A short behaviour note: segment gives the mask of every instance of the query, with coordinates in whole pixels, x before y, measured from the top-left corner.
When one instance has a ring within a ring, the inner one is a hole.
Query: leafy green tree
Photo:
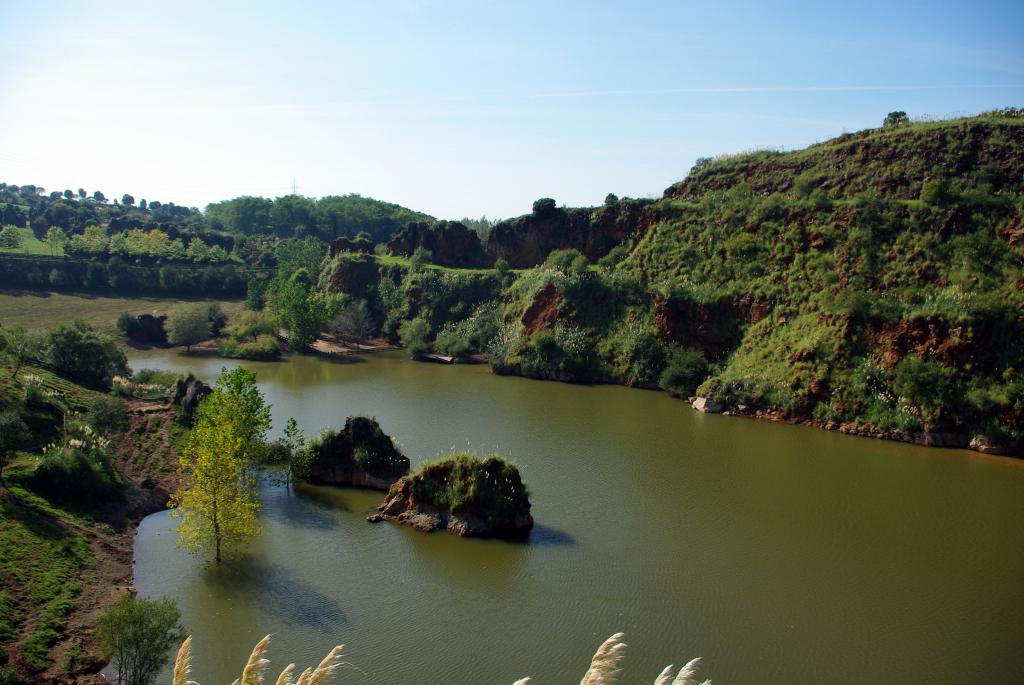
[[[67,237],[63,230],[56,226],[50,226],[45,235],[45,240],[48,244],[52,255],[56,255],[62,252],[64,245],[67,241]]]
[[[255,459],[265,451],[263,438],[270,424],[270,411],[256,385],[254,373],[240,367],[230,371],[223,369],[212,393],[199,407],[196,423],[180,461],[181,489],[171,497],[172,515],[182,520],[178,530],[180,545],[195,555],[212,551],[217,562],[222,560],[223,549],[226,545],[260,534],[258,484],[251,468]]]
[[[87,197],[87,193],[83,188],[79,188],[77,191],[78,196],[80,199],[84,199]]]
[[[271,312],[280,327],[286,331],[290,345],[297,347],[304,347],[312,343],[337,313],[340,306],[340,299],[335,295],[313,291],[309,273],[304,269],[298,269],[288,280],[274,279],[268,299]]]
[[[93,192],[93,200],[100,203],[105,203],[107,199],[105,194],[98,190]]]
[[[117,672],[117,684],[122,685],[150,685],[168,660],[171,650],[184,636],[184,631],[180,623],[180,613],[172,601],[168,599],[150,600],[124,594],[104,612],[97,624],[97,632],[105,658],[110,660]]]
[[[506,259],[502,258],[498,258],[494,264],[494,268],[497,272],[500,277],[504,278],[510,271],[510,264]]]
[[[0,485],[5,485],[3,474],[4,469],[17,450],[23,448],[27,443],[29,435],[29,430],[18,411],[11,409],[0,412]]]
[[[427,340],[429,333],[429,324],[424,318],[416,318],[404,322],[399,329],[399,336],[403,346],[407,349],[411,356],[415,357],[428,351],[429,347]]]
[[[226,325],[228,320],[227,316],[219,302],[213,301],[207,303],[207,317],[210,327],[211,332],[214,336],[218,336]]]
[[[10,361],[11,367],[11,378],[16,378],[20,370],[25,363],[38,359],[44,351],[45,343],[44,336],[38,332],[29,331],[22,327],[4,328],[0,327],[0,349]]]
[[[887,128],[904,126],[910,123],[909,117],[905,111],[894,111],[887,114],[883,122],[883,127]]]
[[[16,226],[10,225],[5,225],[0,232],[0,247],[5,248],[12,249],[20,247],[22,243],[22,237]]]
[[[121,204],[128,206],[134,206],[135,200],[133,196],[125,192],[121,199]]]
[[[191,352],[191,345],[204,341],[211,337],[211,329],[207,307],[201,303],[182,307],[170,313],[167,320],[168,340],[173,345],[186,345],[186,352]]]
[[[114,375],[125,375],[129,372],[126,358],[124,354],[109,337],[97,331],[91,326],[80,320],[69,324],[60,324],[48,330],[46,336],[47,357],[50,364],[59,374],[88,386],[109,388]]]

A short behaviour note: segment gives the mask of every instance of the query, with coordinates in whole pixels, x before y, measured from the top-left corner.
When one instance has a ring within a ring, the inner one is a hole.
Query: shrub
[[[128,375],[128,365],[124,353],[116,347],[110,338],[100,333],[82,321],[76,321],[70,325],[62,324],[51,328],[47,333],[47,347],[49,362],[58,373],[86,385],[96,387],[109,388],[114,375]]]
[[[108,437],[125,432],[128,426],[128,419],[124,403],[119,399],[107,396],[103,396],[95,400],[90,407],[86,415],[86,423],[97,433]]]
[[[665,390],[682,395],[688,395],[693,393],[706,376],[708,371],[708,362],[701,351],[693,348],[675,348],[670,354],[666,366],[659,379],[660,386]]]
[[[429,325],[425,319],[421,318],[416,318],[403,322],[399,328],[399,337],[403,346],[408,350],[411,356],[415,357],[428,351],[429,347],[427,340],[429,333]]]
[[[245,341],[235,337],[230,337],[220,342],[219,352],[223,357],[265,361],[277,359],[281,356],[281,348],[277,341],[269,337],[257,342]]]
[[[561,270],[568,274],[580,274],[586,272],[589,263],[585,256],[577,249],[570,248],[554,250],[547,257],[544,264],[547,267]]]
[[[110,456],[104,444],[92,439],[80,445],[52,446],[44,452],[30,480],[30,484],[33,489],[53,499],[80,504],[92,504],[115,495],[119,491],[121,483],[113,467]]]
[[[433,258],[432,252],[421,246],[415,249],[410,259],[410,266],[412,270],[420,270],[424,268],[432,262]]]

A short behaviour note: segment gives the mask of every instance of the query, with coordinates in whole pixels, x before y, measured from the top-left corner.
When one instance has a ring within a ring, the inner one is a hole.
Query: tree
[[[148,205],[147,206],[147,202],[145,199],[141,199],[139,203],[139,208],[142,210],[146,210]]]
[[[254,342],[258,342],[259,335],[264,334],[272,335],[277,331],[276,327],[271,319],[265,312],[259,311],[247,311],[242,314],[237,323],[232,330],[232,334],[242,338],[251,336]]]
[[[6,224],[0,232],[0,248],[5,248],[14,249],[20,247],[22,243],[21,235],[16,226]]]
[[[212,301],[207,304],[207,317],[212,335],[218,336],[227,323],[228,319],[227,315],[223,310],[219,302]]]
[[[910,123],[908,115],[905,111],[894,111],[887,114],[883,122],[883,127],[886,128],[896,127],[908,125]]]
[[[212,393],[199,407],[196,422],[180,461],[181,489],[171,497],[172,515],[180,519],[179,544],[193,554],[208,552],[212,548],[215,560],[220,563],[225,545],[260,534],[258,484],[251,468],[254,458],[262,452],[264,435],[270,424],[269,409],[255,383],[255,373],[239,367],[231,371],[223,369]]]
[[[196,304],[177,309],[170,314],[167,321],[168,339],[171,344],[178,345],[185,345],[187,353],[191,351],[191,345],[209,339],[211,335],[211,329],[207,307],[201,304]]]
[[[402,343],[407,349],[411,356],[416,357],[426,352],[429,348],[426,339],[429,333],[429,325],[425,319],[421,318],[416,318],[407,321],[402,324],[399,330],[399,336]]]
[[[375,326],[367,304],[365,300],[357,300],[349,304],[342,313],[331,322],[330,329],[334,334],[344,339],[354,341],[359,350],[359,343],[367,338],[374,332]]]
[[[21,327],[13,328],[0,328],[0,349],[11,361],[11,378],[16,378],[22,366],[27,362],[35,359],[44,347],[44,341],[41,334],[29,331]]]
[[[134,206],[135,200],[133,196],[125,192],[121,199],[121,204],[128,206]]]
[[[150,685],[168,660],[170,652],[176,643],[184,637],[184,631],[179,622],[181,614],[170,599],[150,600],[124,594],[108,608],[97,624],[97,632],[105,658],[110,659],[117,671],[117,684],[122,685]]]
[[[6,410],[0,413],[0,485],[5,485],[3,470],[16,452],[26,444],[29,434],[29,430],[17,410]]]
[[[312,455],[310,450],[306,446],[305,439],[294,418],[289,419],[283,431],[283,436],[278,442],[282,460],[281,464],[284,468],[283,480],[285,485],[289,487],[296,477],[304,478],[307,474]]]
[[[67,239],[67,237],[63,230],[56,226],[51,226],[47,231],[45,235],[45,240],[48,244],[51,251],[51,255],[57,255],[57,253],[63,250],[63,247]]]
[[[63,195],[65,199],[69,200],[73,199],[75,195],[74,192],[69,189],[66,189],[63,193]]]
[[[79,188],[77,191],[78,196],[80,199],[84,199],[87,197],[87,193],[83,188]]]
[[[341,301],[336,295],[313,291],[311,278],[305,269],[299,269],[286,280],[275,278],[269,289],[268,297],[269,307],[278,325],[286,331],[289,343],[296,347],[304,347],[313,342],[328,323],[337,313]]]
[[[93,197],[94,201],[101,203],[105,203],[106,199],[105,194],[98,190],[93,192]]]
[[[109,337],[97,331],[85,322],[79,320],[69,324],[61,324],[49,329],[46,335],[47,358],[49,363],[56,372],[68,378],[93,387],[109,388],[114,375],[125,375],[129,372],[126,358],[124,354]]]

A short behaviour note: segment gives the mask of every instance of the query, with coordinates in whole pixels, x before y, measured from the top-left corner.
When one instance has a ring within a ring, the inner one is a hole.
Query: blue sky
[[[684,176],[696,157],[763,147],[793,148],[880,123],[886,112],[900,108],[912,115],[944,116],[1024,103],[1024,2],[704,2],[443,2],[378,0],[362,2],[3,2],[0,14],[0,180],[135,196],[203,207],[207,202],[243,194],[275,196],[289,192],[294,177],[301,194],[317,196],[355,192],[406,205],[445,218],[524,214],[536,197],[549,196],[566,205],[598,204],[607,193],[651,197]]]

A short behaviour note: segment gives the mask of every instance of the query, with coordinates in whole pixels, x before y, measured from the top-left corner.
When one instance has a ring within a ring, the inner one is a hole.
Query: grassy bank
[[[0,322],[7,326],[19,326],[31,329],[40,329],[59,323],[80,319],[109,334],[117,334],[116,324],[117,318],[122,312],[137,314],[154,312],[166,313],[178,306],[190,302],[211,300],[188,300],[146,297],[132,298],[86,294],[77,294],[46,291],[12,290],[1,290],[0,295]],[[242,302],[237,300],[218,300],[230,318],[234,317],[242,310]]]

